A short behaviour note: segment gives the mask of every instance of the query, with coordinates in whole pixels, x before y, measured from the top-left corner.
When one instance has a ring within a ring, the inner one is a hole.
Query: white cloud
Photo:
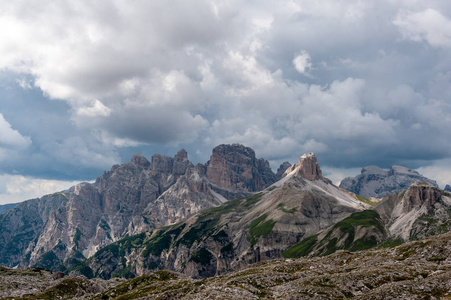
[[[421,174],[431,179],[436,180],[439,186],[443,189],[447,184],[451,185],[451,159],[444,159],[436,161],[431,165],[418,168],[417,171]]]
[[[93,117],[106,117],[110,115],[111,111],[108,107],[106,107],[103,103],[96,99],[93,104],[93,105],[86,107],[81,107],[77,109],[77,114],[82,116]]]
[[[394,24],[399,27],[403,38],[418,42],[422,42],[424,41],[434,47],[443,47],[447,48],[451,46],[451,20],[444,16],[441,12],[431,8],[418,12],[401,12],[394,21]]]
[[[49,194],[67,189],[72,186],[80,182],[74,181],[46,180],[27,177],[16,175],[0,175],[0,204],[15,203],[34,198],[41,197],[44,195]]]
[[[311,57],[309,53],[307,51],[303,50],[293,58],[293,64],[298,72],[306,76],[310,76],[309,72],[311,71],[312,67]]]
[[[274,160],[295,160],[305,151],[319,152],[328,164],[357,166],[365,162],[390,164],[390,158],[422,162],[450,156],[450,145],[447,130],[451,125],[449,54],[436,49],[449,47],[450,6],[443,1],[403,1],[383,0],[265,1],[255,2],[202,0],[166,2],[136,1],[133,6],[124,0],[68,3],[42,0],[38,5],[19,0],[2,2],[1,18],[0,69],[16,73],[22,87],[42,90],[46,97],[65,101],[71,115],[67,118],[75,127],[71,133],[39,133],[42,144],[27,148],[34,136],[18,127],[3,124],[9,139],[8,147],[40,149],[31,154],[45,161],[59,160],[58,170],[78,171],[67,161],[76,160],[86,167],[104,168],[119,161],[118,148],[153,146],[178,147],[183,144],[205,153],[221,142],[240,142],[254,148],[259,155]],[[404,40],[429,43],[430,47]],[[418,143],[426,135],[429,143]],[[0,155],[7,156],[3,144]],[[35,164],[33,171],[43,166]]]
[[[32,143],[30,137],[26,137],[20,134],[17,130],[13,129],[11,125],[5,119],[2,113],[0,113],[0,147],[3,147],[7,149],[23,149],[27,147]]]

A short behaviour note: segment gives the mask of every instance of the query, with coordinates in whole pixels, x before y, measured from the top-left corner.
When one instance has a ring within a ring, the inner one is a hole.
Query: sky
[[[115,164],[129,161],[135,152],[150,158],[155,152],[172,156],[183,147],[193,163],[205,163],[209,158],[212,148],[223,143],[240,143],[253,148],[258,156],[269,160],[274,172],[283,161],[294,163],[302,153],[315,152],[325,175],[338,183],[344,176],[356,176],[362,167],[374,164],[386,169],[395,164],[406,166],[436,180],[442,188],[451,181],[451,2],[446,0],[371,0],[211,1],[203,0],[181,1],[109,1],[12,1],[0,0],[0,186],[0,204],[21,201],[65,189],[79,181],[91,181]]]

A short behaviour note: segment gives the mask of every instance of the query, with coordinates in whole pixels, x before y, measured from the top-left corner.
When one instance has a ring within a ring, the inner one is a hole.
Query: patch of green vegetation
[[[316,244],[318,235],[314,235],[304,239],[300,242],[287,249],[287,250],[282,253],[283,257],[288,258],[297,258],[301,257],[306,256],[312,251]]]
[[[259,202],[263,195],[263,192],[259,192],[261,193],[257,193],[246,198],[245,199],[244,205],[247,209],[248,208],[252,206],[256,203]]]
[[[126,267],[117,271],[114,275],[114,277],[120,277],[128,279],[131,279],[135,277],[135,275],[131,272],[132,266],[130,265]]]
[[[365,210],[365,211],[354,213],[347,218],[337,223],[333,228],[339,228],[342,232],[349,233],[353,233],[356,226],[370,227],[373,226],[382,231],[384,230],[379,214],[375,211],[371,210]]]
[[[187,247],[191,247],[195,241],[199,241],[207,238],[213,234],[216,228],[214,227],[217,225],[219,218],[212,219],[208,219],[200,222],[196,222],[190,230],[184,234],[178,242],[187,246]]]
[[[393,248],[400,245],[404,243],[404,241],[400,238],[399,237],[395,239],[390,239],[385,242],[380,246],[383,248]]]
[[[40,257],[36,263],[33,267],[37,267],[54,270],[60,270],[65,267],[62,267],[62,262],[56,255],[53,251],[49,251],[40,256]]]
[[[193,253],[190,259],[190,261],[193,261],[202,265],[209,265],[211,261],[213,258],[213,256],[210,251],[209,251],[205,248],[201,248],[200,250]]]
[[[266,237],[272,230],[276,222],[271,219],[267,221],[265,221],[267,217],[267,213],[259,217],[251,222],[252,223],[248,226],[250,235],[246,238],[251,244],[251,246],[255,245],[257,242],[260,236]]]
[[[158,271],[151,274],[138,277],[127,281],[93,298],[97,300],[106,299],[113,299],[128,300],[145,297],[151,295],[179,289],[184,290],[187,294],[190,290],[190,283],[185,281],[177,282],[172,281],[179,278],[174,273],[167,271]]]
[[[144,242],[145,248],[141,255],[142,257],[146,257],[151,254],[155,256],[160,256],[163,251],[169,249],[172,243],[180,234],[187,224],[184,223],[180,223],[170,226],[163,227],[158,230],[155,235],[148,240]]]
[[[295,208],[287,209],[285,208],[283,203],[281,203],[277,206],[277,210],[278,209],[286,213],[293,213],[297,211]]]
[[[95,258],[103,255],[107,252],[111,253],[115,257],[121,257],[125,256],[125,254],[130,252],[131,250],[142,246],[144,240],[146,236],[146,232],[139,234],[131,236],[126,236],[120,240],[116,242],[104,247],[95,254]]]
[[[364,250],[376,247],[378,244],[376,237],[372,236],[364,237],[358,240],[354,240],[356,233],[356,227],[374,227],[381,232],[385,231],[380,218],[377,212],[370,210],[354,213],[347,218],[335,224],[332,230],[320,241],[315,244],[310,240],[300,244],[308,250],[311,246],[310,252],[317,244],[323,256],[331,254],[340,249],[345,249],[351,251],[357,251]],[[340,235],[337,237],[331,238],[333,231],[336,235],[338,229]],[[342,241],[342,245],[337,246],[338,240]]]
[[[367,237],[360,239],[355,240],[349,248],[348,250],[353,251],[359,251],[369,249],[376,247],[378,243],[375,237],[373,236],[369,236],[371,237]]]
[[[92,278],[94,277],[94,273],[92,269],[84,263],[79,263],[81,264],[74,265],[68,269],[67,268],[67,273],[71,272],[75,272],[85,276],[88,278]]]
[[[64,279],[56,285],[37,295],[31,295],[22,298],[27,299],[71,299],[75,295],[81,291],[86,291],[91,288],[91,284],[87,280],[77,277],[68,278]]]
[[[330,240],[329,241],[326,246],[326,252],[323,253],[323,256],[326,256],[331,254],[338,250],[336,245],[338,240],[336,239],[338,238],[334,238]],[[347,244],[346,242],[345,247],[347,247],[346,244]]]
[[[369,205],[373,207],[378,204],[376,203],[378,202],[374,202],[369,199],[369,198],[356,194],[355,194],[358,200]]]
[[[73,243],[74,243],[76,248],[78,248],[78,244],[80,240],[82,235],[81,231],[77,228],[76,227],[76,231],[74,236],[73,237]]]

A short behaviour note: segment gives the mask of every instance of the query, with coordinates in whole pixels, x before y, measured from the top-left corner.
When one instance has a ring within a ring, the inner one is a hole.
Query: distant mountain
[[[416,171],[406,168],[406,167],[394,165],[390,170],[384,170],[377,166],[368,166],[363,168],[360,174],[355,177],[348,177],[342,180],[340,184],[340,187],[359,195],[366,197],[370,197],[381,198],[394,193],[398,193],[407,189],[412,184],[417,181],[426,182],[436,187],[438,187],[436,182],[423,176]]]
[[[373,209],[355,213],[325,230],[317,234],[304,239],[283,253],[285,257],[299,257],[309,255],[327,255],[341,249],[354,251],[367,249],[382,245],[389,246],[451,231],[451,193],[443,191],[425,182],[415,182],[407,190],[397,194],[391,194],[383,199]]]
[[[444,189],[445,191],[450,192],[451,192],[451,186],[450,185],[446,185]]]
[[[217,206],[228,200],[249,195],[264,188],[277,181],[277,175],[272,172],[267,161],[256,158],[253,149],[240,145],[219,145],[213,151],[209,162],[204,165],[199,164],[195,166],[188,160],[187,152],[182,149],[173,158],[156,153],[149,162],[143,155],[135,154],[130,162],[115,166],[96,179],[95,184],[83,183],[62,192],[27,201],[4,213],[0,219],[0,264],[8,266],[38,266],[55,269],[64,269],[63,265],[75,263],[92,255],[101,248],[128,235],[132,235],[181,221],[207,208]]]
[[[88,261],[72,268],[85,270],[87,274],[104,278],[115,276],[131,276],[140,275],[152,270],[164,269],[177,271],[193,277],[207,277],[239,269],[251,263],[280,257],[283,251],[303,238],[314,234],[344,219],[353,213],[361,211],[370,206],[361,202],[353,195],[334,186],[329,179],[324,178],[315,156],[311,153],[300,157],[298,165],[291,166],[286,172],[281,180],[262,191],[251,196],[228,201],[220,206],[203,211],[183,222],[149,232],[125,238],[100,250]]]
[[[0,214],[8,210],[13,208],[19,204],[20,203],[10,203],[12,204],[8,204],[0,205]]]

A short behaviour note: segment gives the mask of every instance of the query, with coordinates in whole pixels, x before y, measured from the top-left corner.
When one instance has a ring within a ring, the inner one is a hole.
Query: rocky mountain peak
[[[140,166],[144,168],[148,168],[150,166],[150,162],[142,155],[138,153],[134,155],[133,156],[131,160],[132,163],[138,166]]]
[[[370,165],[372,166],[367,166],[362,168],[361,173],[362,174],[372,174],[377,175],[375,174],[383,175],[387,175],[387,171],[375,165]]]
[[[389,173],[389,175],[400,174],[412,175],[416,176],[421,175],[416,171],[412,170],[406,167],[397,165],[393,165],[390,170]]]
[[[298,165],[294,164],[286,170],[285,175],[294,171],[296,172],[295,174],[312,181],[315,180],[322,179],[322,172],[319,165],[315,154],[311,152],[303,155],[299,158]]]
[[[269,163],[263,159],[257,159],[254,150],[241,144],[235,144],[227,145],[223,144],[216,147],[212,150],[212,154],[209,161],[205,164],[206,168],[206,176],[208,181],[215,187],[218,192],[227,198],[231,196],[236,197],[263,189],[268,186],[277,181],[277,178],[270,168]],[[234,194],[239,191],[243,194],[241,195]],[[228,196],[227,191],[230,192]]]
[[[427,207],[431,207],[436,203],[440,196],[440,193],[437,187],[430,185],[429,183],[418,181],[413,184],[408,188],[403,197],[403,213],[407,213],[413,209],[418,208],[424,205]]]
[[[451,192],[451,186],[447,184],[444,189],[444,191]]]
[[[174,158],[176,160],[187,160],[188,158],[188,154],[186,150],[182,148],[182,149],[178,151]]]
[[[293,165],[287,161],[286,161],[282,163],[277,170],[277,171],[276,175],[278,179],[281,179],[286,171],[288,169]]]
[[[398,193],[407,189],[412,183],[419,181],[425,182],[433,186],[438,187],[437,183],[435,181],[425,177],[415,171],[403,166],[393,165],[389,170],[385,170],[377,166],[372,165],[363,168],[360,174],[354,177],[348,177],[342,180],[340,184],[340,187],[357,194],[367,197],[372,197],[381,198],[391,194]]]

